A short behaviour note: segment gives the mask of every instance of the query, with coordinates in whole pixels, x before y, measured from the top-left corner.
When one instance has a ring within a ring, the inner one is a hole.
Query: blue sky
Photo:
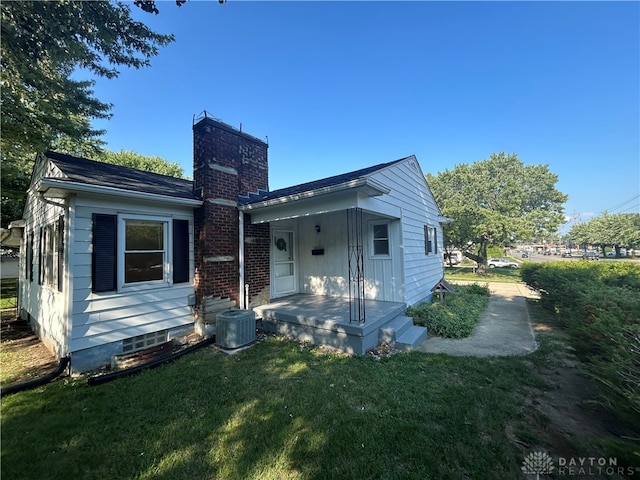
[[[607,209],[610,213],[640,212],[640,6],[639,2],[247,2],[231,0],[226,3],[191,1],[179,8],[172,2],[159,2],[160,15],[154,16],[133,8],[133,16],[160,33],[173,33],[177,41],[161,50],[149,69],[123,69],[118,79],[96,81],[95,96],[114,105],[112,120],[95,122],[95,127],[106,129],[107,148],[132,150],[178,162],[190,176],[192,171],[192,119],[205,109],[212,115],[259,138],[269,138],[270,189],[284,187],[416,154],[424,172],[434,174],[457,165],[487,159],[494,152],[516,153],[525,164],[547,164],[559,177],[557,188],[570,196],[565,208],[567,216],[576,213],[583,222]]]

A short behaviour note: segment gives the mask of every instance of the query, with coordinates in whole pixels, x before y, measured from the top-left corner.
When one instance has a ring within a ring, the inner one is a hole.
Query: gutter
[[[46,195],[49,190],[53,189],[71,192],[89,193],[105,195],[116,195],[119,197],[140,200],[162,202],[176,205],[196,207],[203,205],[203,201],[195,198],[189,198],[175,197],[164,195],[126,190],[114,187],[102,186],[98,186],[84,183],[70,182],[58,179],[44,177],[41,180],[39,191],[42,195]],[[52,198],[57,198],[53,195],[47,195]]]

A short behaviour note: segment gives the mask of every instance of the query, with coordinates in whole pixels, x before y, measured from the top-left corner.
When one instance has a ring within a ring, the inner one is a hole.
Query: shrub
[[[424,326],[432,333],[441,336],[451,338],[461,338],[469,336],[472,332],[480,316],[488,304],[490,292],[488,286],[484,285],[472,284],[473,285],[456,286],[456,292],[447,296],[445,302],[440,302],[440,299],[434,296],[431,303],[424,303],[407,309],[407,315],[413,317],[416,324]]]
[[[566,327],[577,356],[585,365],[586,371],[602,385],[603,404],[614,413],[640,425],[640,265],[624,262],[564,262],[560,263],[524,264],[521,274],[524,281],[541,292],[541,304],[555,311],[559,320]]]
[[[489,297],[490,295],[490,290],[487,284],[482,285],[475,283],[468,285],[464,286],[463,293],[471,295],[479,295]]]

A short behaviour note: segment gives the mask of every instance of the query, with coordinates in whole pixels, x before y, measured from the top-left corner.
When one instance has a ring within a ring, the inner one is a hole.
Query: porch
[[[273,300],[272,303],[254,307],[258,321],[256,326],[263,330],[281,334],[299,341],[305,341],[319,345],[324,345],[350,353],[362,355],[382,341],[401,349],[412,349],[420,345],[426,337],[428,331],[423,327],[414,326],[412,318],[404,316],[407,307],[404,303],[370,300],[364,300],[366,318],[364,322],[350,321],[350,306],[348,298],[302,294],[295,294]]]

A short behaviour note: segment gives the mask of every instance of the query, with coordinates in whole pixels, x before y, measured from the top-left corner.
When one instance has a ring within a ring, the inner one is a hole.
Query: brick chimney
[[[238,130],[205,114],[194,125],[194,187],[197,193],[201,189],[204,204],[195,212],[195,287],[197,304],[201,305],[205,298],[228,297],[240,305],[240,299],[244,292],[240,292],[239,217],[238,196],[261,190],[268,190],[268,171],[267,144],[261,140]],[[245,240],[244,263],[245,283],[249,285],[249,300],[269,285],[269,224],[251,225],[249,215],[244,215],[244,234]]]

